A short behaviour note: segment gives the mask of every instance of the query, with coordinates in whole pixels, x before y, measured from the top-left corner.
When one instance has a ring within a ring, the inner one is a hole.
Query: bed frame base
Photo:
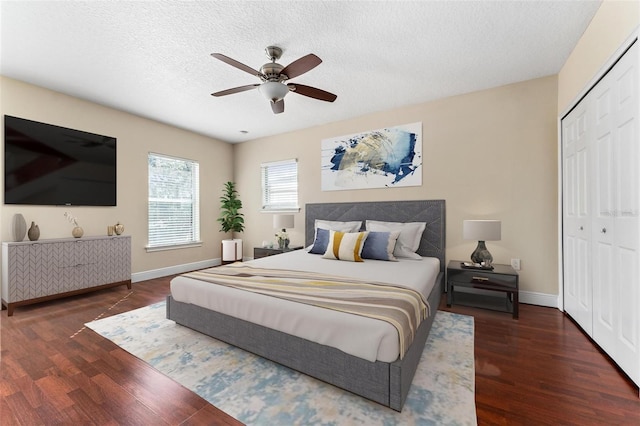
[[[402,360],[388,363],[378,361],[372,362],[347,354],[337,349],[284,333],[191,304],[175,301],[171,296],[167,296],[166,317],[182,325],[305,374],[316,378],[401,412],[407,396],[434,318],[440,298],[443,278],[441,274],[430,296],[431,316],[422,323],[412,344]]]

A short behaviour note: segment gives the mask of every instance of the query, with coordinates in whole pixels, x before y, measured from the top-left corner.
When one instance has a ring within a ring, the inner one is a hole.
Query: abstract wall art
[[[409,186],[420,186],[422,182],[422,123],[419,122],[322,140],[321,166],[321,186],[323,191],[380,188],[389,188]]]

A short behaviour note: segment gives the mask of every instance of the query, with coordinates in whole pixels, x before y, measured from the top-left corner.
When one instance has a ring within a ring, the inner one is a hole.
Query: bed
[[[377,354],[374,348],[348,348],[350,328],[345,326],[342,334],[330,332],[333,315],[350,315],[315,307],[316,314],[332,317],[313,317],[309,320],[321,325],[318,340],[279,326],[284,319],[293,318],[289,323],[299,325],[304,318],[297,320],[295,302],[285,301],[285,305],[269,308],[269,296],[253,295],[254,300],[241,303],[230,301],[226,305],[236,305],[250,313],[271,312],[276,325],[259,325],[249,316],[242,320],[234,313],[215,308],[224,295],[217,294],[208,296],[203,293],[189,299],[182,292],[183,283],[189,282],[197,288],[212,287],[198,283],[192,277],[180,276],[172,279],[172,294],[167,297],[167,317],[175,322],[344,389],[398,411],[402,409],[433,321],[444,286],[445,222],[445,200],[306,204],[305,209],[305,247],[311,246],[314,241],[316,220],[349,221],[366,220],[397,222],[423,222],[427,224],[421,236],[417,253],[425,259],[419,261],[389,262],[364,260],[368,270],[377,268],[376,261],[397,268],[410,267],[417,271],[435,268],[427,296],[431,312],[420,324],[410,345],[402,350],[403,358],[397,357],[397,349],[381,346]],[[305,259],[320,258],[304,249],[267,258],[246,262],[246,267],[265,268],[286,264],[295,265],[304,270]],[[323,263],[340,272],[343,264],[352,263],[325,259]],[[337,335],[338,343],[323,338]],[[384,273],[374,272],[369,276],[384,277]],[[382,336],[381,341],[392,341],[388,337]],[[207,299],[215,305],[207,305]],[[398,272],[387,272],[392,276]],[[322,315],[317,310],[326,311]]]

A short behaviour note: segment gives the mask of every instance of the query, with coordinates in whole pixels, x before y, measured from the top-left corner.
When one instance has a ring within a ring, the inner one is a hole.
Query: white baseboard
[[[558,295],[523,291],[519,291],[519,302],[522,303],[535,305],[547,307],[559,308],[558,303]]]
[[[216,266],[221,265],[221,259],[219,258],[186,264],[177,265],[169,267],[146,271],[136,273],[132,273],[132,278],[131,276],[132,283],[173,275]]]

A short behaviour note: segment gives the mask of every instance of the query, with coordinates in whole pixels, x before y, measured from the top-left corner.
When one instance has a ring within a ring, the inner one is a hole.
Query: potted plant
[[[235,187],[235,183],[231,181],[224,183],[223,194],[220,198],[221,204],[221,210],[219,218],[217,220],[221,226],[220,231],[226,233],[230,232],[235,233],[239,233],[244,231],[244,221],[243,214],[239,212],[242,207],[242,202],[238,197],[238,193]],[[242,260],[243,251],[242,246],[242,239],[230,239],[222,240],[222,263]]]

